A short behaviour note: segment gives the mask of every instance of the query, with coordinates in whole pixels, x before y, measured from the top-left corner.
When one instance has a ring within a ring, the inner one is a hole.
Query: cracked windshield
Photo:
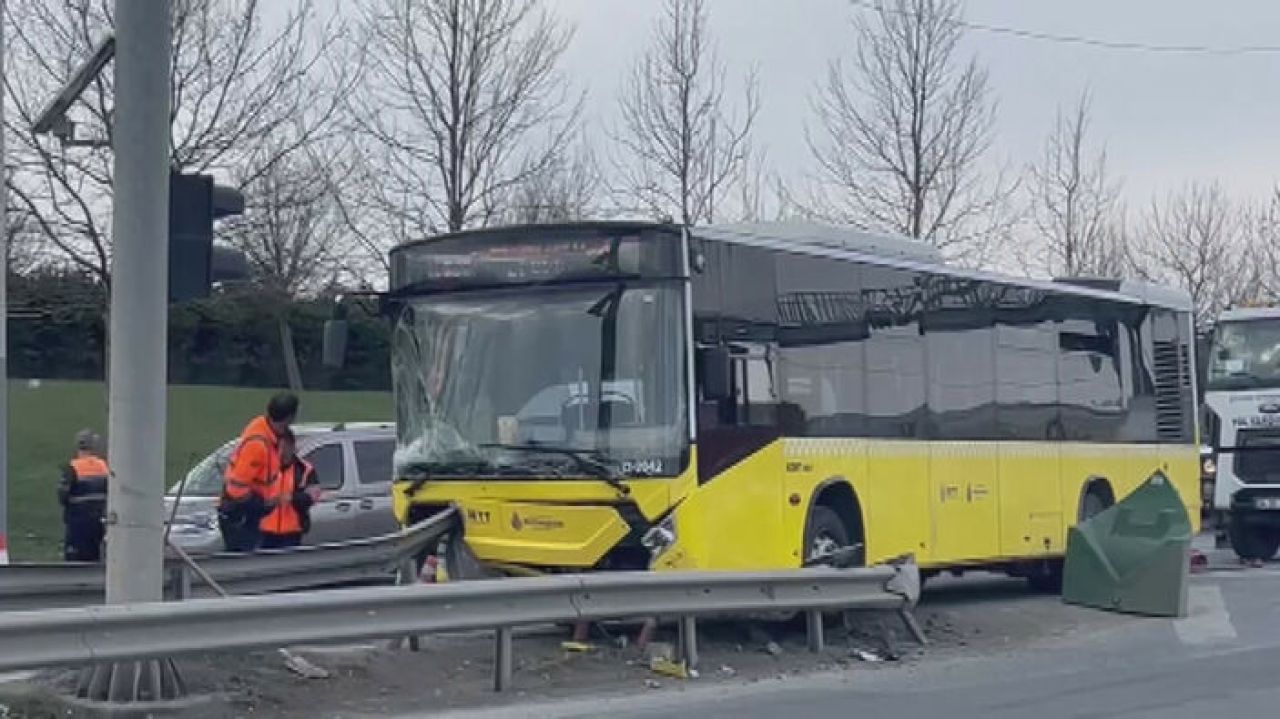
[[[677,474],[687,440],[687,415],[682,353],[681,286],[677,283],[632,286],[608,283],[529,291],[471,292],[414,300],[405,306],[394,331],[393,379],[399,438],[394,460],[398,477],[410,478],[490,475],[595,476],[604,471],[633,476]]]

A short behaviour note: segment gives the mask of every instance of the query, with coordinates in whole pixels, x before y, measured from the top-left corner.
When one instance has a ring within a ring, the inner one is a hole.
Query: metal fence
[[[822,647],[822,610],[889,610],[901,612],[906,621],[919,596],[919,573],[914,563],[906,563],[862,569],[822,568],[761,572],[594,573],[424,585],[328,590],[278,595],[0,613],[0,671],[51,666],[75,666],[227,650],[391,638],[459,630],[495,629],[495,689],[509,686],[512,663],[512,627],[551,622],[663,616],[680,618],[682,651],[690,665],[696,664],[695,616],[726,613],[809,611],[810,646]]]
[[[355,541],[249,554],[215,554],[198,558],[199,565],[211,578],[232,594],[259,594],[283,591],[314,589],[358,582],[389,580],[406,559],[416,555],[456,528],[457,520],[456,510],[450,509],[416,525],[386,536]],[[66,564],[20,563],[0,567],[0,612],[100,604],[104,601],[105,570],[102,564]],[[166,557],[167,599],[216,596],[216,592],[179,557]]]

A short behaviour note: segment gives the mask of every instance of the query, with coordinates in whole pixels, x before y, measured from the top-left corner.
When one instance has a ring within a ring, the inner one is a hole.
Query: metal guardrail
[[[913,562],[862,569],[819,568],[768,572],[639,572],[562,575],[454,583],[329,590],[282,595],[193,600],[187,602],[100,606],[0,614],[0,670],[124,661],[216,651],[391,638],[457,630],[496,629],[495,689],[509,686],[512,663],[512,627],[532,624],[631,617],[679,616],[682,653],[691,666],[697,663],[695,615],[748,612],[808,611],[811,649],[822,648],[822,610],[899,610],[906,621],[920,594],[919,573]]]
[[[312,589],[364,581],[390,579],[407,557],[412,557],[455,529],[457,521],[456,510],[450,509],[414,526],[385,536],[342,543],[327,544],[248,554],[215,554],[198,557],[202,569],[229,592],[236,595]],[[105,569],[102,564],[68,564],[20,563],[0,567],[0,612],[100,604],[104,601]],[[166,598],[173,599],[217,596],[215,592],[178,557],[166,557]]]

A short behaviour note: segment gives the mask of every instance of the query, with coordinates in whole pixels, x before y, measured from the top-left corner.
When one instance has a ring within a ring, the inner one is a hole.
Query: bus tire
[[[848,531],[837,512],[831,508],[824,505],[816,505],[811,507],[806,527],[806,534],[804,541],[805,561],[807,562],[821,555],[830,553],[840,548],[849,546],[850,542]]]
[[[1231,545],[1237,555],[1241,560],[1248,561],[1258,560],[1263,561],[1270,561],[1280,549],[1280,529],[1249,524],[1232,517],[1228,524],[1228,532]]]
[[[1052,558],[1031,562],[1026,571],[1027,586],[1033,591],[1039,593],[1056,595],[1061,593],[1063,584],[1063,578],[1064,560],[1060,558]]]

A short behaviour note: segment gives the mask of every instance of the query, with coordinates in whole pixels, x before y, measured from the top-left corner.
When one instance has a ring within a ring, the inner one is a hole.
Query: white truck
[[[1204,405],[1202,475],[1211,482],[1214,514],[1237,555],[1244,561],[1269,560],[1280,550],[1280,307],[1229,309],[1220,315],[1214,329],[1204,375]]]

